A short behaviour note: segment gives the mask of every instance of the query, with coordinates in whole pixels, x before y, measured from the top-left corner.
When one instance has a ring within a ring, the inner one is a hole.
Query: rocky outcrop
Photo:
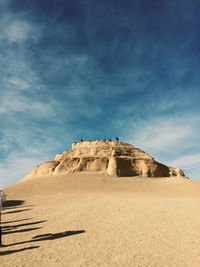
[[[75,172],[102,172],[112,176],[131,176],[154,177],[184,176],[183,171],[177,168],[169,167],[162,164],[154,160],[155,159],[143,151],[127,143],[98,140],[99,141],[88,141],[73,143],[71,150],[67,150],[60,154],[57,154],[54,160],[43,163],[40,165],[35,167],[30,174],[23,178],[24,179],[49,175],[57,175]]]

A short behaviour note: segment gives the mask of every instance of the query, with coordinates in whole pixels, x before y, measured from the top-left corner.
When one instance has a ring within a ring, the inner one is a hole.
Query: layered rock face
[[[71,150],[66,150],[61,154],[57,154],[54,160],[43,163],[35,167],[30,174],[23,178],[24,179],[49,175],[57,175],[76,172],[102,172],[112,176],[131,176],[154,177],[184,176],[183,171],[177,168],[169,167],[155,161],[154,158],[143,151],[127,143],[98,140],[99,141],[88,141],[73,143]]]

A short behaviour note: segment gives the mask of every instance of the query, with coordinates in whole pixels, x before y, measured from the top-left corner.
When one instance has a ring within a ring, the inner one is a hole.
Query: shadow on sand
[[[25,204],[24,203],[24,200],[5,200],[7,201],[3,202],[3,208],[14,207],[21,205]]]
[[[54,240],[56,239],[65,237],[73,235],[85,233],[85,230],[78,230],[76,231],[67,231],[53,234],[51,233],[44,234],[42,235],[38,235],[32,238],[31,242],[40,241],[50,240]]]
[[[3,235],[11,234],[16,233],[27,232],[40,229],[43,227],[34,227],[32,228],[28,228],[19,230],[9,231],[3,231],[2,234]]]
[[[5,212],[2,212],[2,215],[16,213],[18,213],[30,210],[32,210],[28,208],[28,209],[17,210]]]
[[[9,226],[2,226],[2,229],[8,230],[12,230],[12,229],[20,227],[33,225],[38,224],[45,222],[47,221],[45,220],[41,221],[39,221],[27,223],[20,224]]]
[[[39,246],[30,246],[32,247],[28,247],[20,249],[5,251],[0,251],[0,256],[3,255],[1,256],[5,255],[8,255],[19,252],[32,249],[39,248]]]
[[[34,205],[23,205],[19,206],[7,207],[2,208],[4,209],[2,210],[7,210],[10,209],[8,210],[12,209],[16,209],[29,207],[36,206]]]
[[[26,218],[24,219],[16,220],[4,222],[1,222],[1,224],[6,224],[18,222],[23,221],[30,220],[34,218]]]
[[[66,231],[58,233],[52,234],[53,233],[49,233],[41,235],[37,235],[32,238],[32,240],[20,242],[15,243],[6,245],[5,247],[9,247],[11,246],[25,244],[35,242],[50,240],[53,240],[66,237],[79,234],[85,233],[85,230],[79,230],[75,231]]]
[[[25,206],[23,205],[25,201],[23,200],[5,200],[7,201],[3,202],[3,210],[6,210],[15,209],[11,211],[2,212],[2,215],[9,214],[18,213],[26,211],[31,210],[31,208],[25,208],[24,210],[24,207],[28,207],[30,206]],[[23,208],[19,210],[18,210],[19,208]]]
[[[31,240],[13,243],[13,244],[4,245],[2,248],[31,243],[36,242],[51,240],[53,240],[70,236],[85,233],[85,230],[78,230],[76,231],[67,231],[51,234],[53,233],[50,233],[39,235],[34,236]],[[2,235],[12,234],[16,233],[20,233],[37,230],[43,228],[41,227],[36,227],[21,229],[17,229],[17,228],[26,226],[35,225],[46,222],[46,221],[47,220],[24,223],[14,225],[10,225],[8,224],[12,223],[28,220],[30,220],[33,218],[27,218],[23,219],[15,220],[12,221],[2,222],[2,224],[7,224],[7,225],[2,226]],[[24,204],[24,200],[8,200],[3,205],[4,209],[14,209],[16,210],[3,212],[2,215],[16,213],[20,213],[26,211],[31,210],[31,208],[23,209],[18,210],[17,208],[27,207],[29,206],[20,206]],[[29,246],[31,247],[27,247],[19,249],[14,250],[0,251],[0,255],[7,255],[27,250],[36,249],[34,248],[39,248],[39,246]],[[28,205],[31,206],[35,206],[33,205]]]
[[[21,223],[16,224],[12,225],[12,223],[22,222],[23,221],[31,220],[34,218],[22,218],[24,219],[20,219],[11,221],[0,222],[4,226],[1,226],[2,231],[2,235],[5,235],[19,233],[34,231],[43,228],[41,227],[33,227],[25,228],[23,227],[32,226],[37,226],[42,223],[46,222],[46,220]],[[6,214],[21,213],[25,211],[31,210],[33,208],[25,208],[24,210],[24,207],[34,206],[36,205],[23,205],[25,201],[19,200],[7,200],[7,201],[3,203],[4,208],[3,209],[7,211],[2,212],[3,217]],[[31,247],[27,247],[20,249],[5,251],[0,251],[0,255],[7,255],[19,252],[36,248],[39,248],[39,246],[33,246]],[[2,249],[7,246],[3,245]],[[12,212],[8,210],[13,209]],[[19,208],[23,208],[19,210],[18,211]]]

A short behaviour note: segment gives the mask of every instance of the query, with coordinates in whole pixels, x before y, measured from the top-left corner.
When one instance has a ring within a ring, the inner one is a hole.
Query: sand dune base
[[[2,211],[3,240],[6,247],[0,248],[0,266],[104,266],[163,266],[182,266],[200,266],[200,182],[181,178],[113,178],[99,174],[72,174],[64,176],[37,178],[8,187],[6,191],[9,200],[14,200]],[[20,203],[15,200],[23,200],[20,205],[12,206]]]

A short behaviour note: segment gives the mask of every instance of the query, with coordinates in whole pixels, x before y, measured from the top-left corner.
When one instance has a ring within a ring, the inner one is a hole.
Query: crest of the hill
[[[22,180],[36,177],[40,177],[50,175],[57,175],[69,173],[84,172],[100,172],[105,173],[111,176],[116,176],[120,177],[129,176],[154,177],[186,176],[181,169],[167,166],[154,160],[154,158],[140,149],[135,147],[132,145],[127,143],[116,141],[116,142],[100,140],[95,141],[90,141],[76,142],[72,144],[72,149],[64,151],[63,153],[56,155],[54,160],[42,163],[34,168],[30,174],[23,178]]]

